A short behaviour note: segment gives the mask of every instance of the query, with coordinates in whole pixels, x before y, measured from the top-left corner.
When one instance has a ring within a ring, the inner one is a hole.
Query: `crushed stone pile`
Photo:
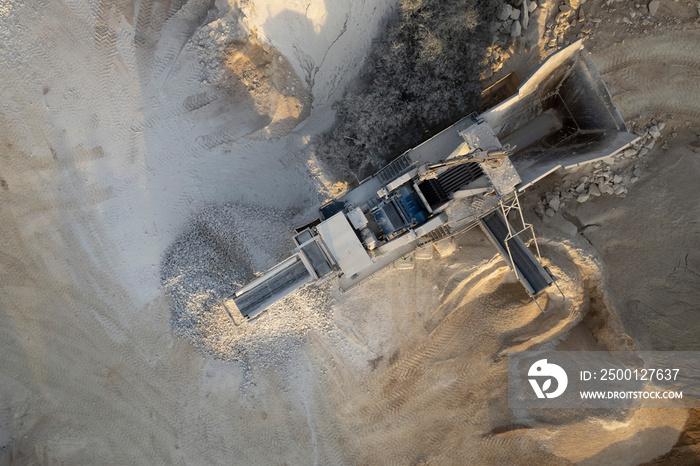
[[[161,267],[161,280],[166,292],[172,299],[172,327],[175,334],[186,338],[201,351],[229,361],[257,361],[255,366],[285,364],[308,330],[328,327],[330,321],[329,286],[312,286],[277,303],[255,320],[236,327],[223,303],[235,290],[289,255],[292,245],[282,239],[289,238],[285,213],[279,210],[231,204],[208,206],[195,216],[186,229],[166,251]]]

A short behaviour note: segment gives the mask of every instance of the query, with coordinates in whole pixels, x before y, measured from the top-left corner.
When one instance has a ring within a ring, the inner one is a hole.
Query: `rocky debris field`
[[[665,141],[661,142],[661,132],[666,126],[663,121],[637,130],[640,138],[621,151],[591,165],[587,165],[566,175],[561,185],[544,194],[540,201],[533,209],[541,216],[553,217],[557,212],[573,202],[582,203],[603,195],[618,196],[625,199],[629,190],[628,186],[638,181],[642,173],[643,165],[639,160],[646,156],[659,142],[661,149],[666,149],[668,145]]]

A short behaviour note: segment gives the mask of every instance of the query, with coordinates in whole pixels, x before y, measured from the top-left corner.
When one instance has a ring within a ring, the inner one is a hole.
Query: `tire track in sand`
[[[700,34],[685,30],[682,34],[673,34],[662,37],[651,36],[625,43],[608,49],[594,56],[594,60],[613,96],[613,101],[625,120],[633,119],[642,114],[657,116],[662,114],[681,115],[700,118],[700,86],[697,79],[700,74]]]

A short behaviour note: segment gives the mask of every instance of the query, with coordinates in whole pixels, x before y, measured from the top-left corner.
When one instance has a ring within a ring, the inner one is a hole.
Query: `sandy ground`
[[[160,264],[165,251],[204,207],[224,203],[243,206],[241,212],[270,212],[268,231],[283,232],[312,218],[314,209],[335,188],[306,149],[309,137],[330,124],[330,107],[356,73],[391,2],[285,2],[270,0],[229,5],[225,2],[0,2],[0,80],[4,83],[0,101],[0,301],[0,452],[3,463],[128,464],[241,464],[528,463],[639,464],[667,454],[666,462],[697,462],[697,414],[679,410],[640,410],[620,413],[514,412],[505,404],[507,351],[537,347],[697,350],[700,263],[697,184],[700,174],[697,12],[694,5],[664,0],[647,25],[632,4],[591,0],[583,5],[586,19],[560,31],[566,41],[582,33],[625,119],[641,128],[653,118],[666,122],[666,151],[657,146],[637,163],[643,172],[625,198],[602,197],[547,218],[528,212],[542,240],[541,247],[568,298],[561,303],[555,294],[540,298],[549,311],[541,315],[478,229],[457,237],[458,250],[448,257],[417,260],[413,270],[388,269],[345,295],[330,283],[285,300],[253,327],[234,327],[222,314],[218,349],[227,362],[201,352],[171,331],[171,302],[160,283]],[[514,69],[526,75],[549,50],[543,37],[558,5],[547,3],[521,42],[504,54],[491,81]],[[252,269],[265,270],[291,243],[262,234],[261,246],[248,252]],[[565,177],[557,173],[522,200],[530,207]]]

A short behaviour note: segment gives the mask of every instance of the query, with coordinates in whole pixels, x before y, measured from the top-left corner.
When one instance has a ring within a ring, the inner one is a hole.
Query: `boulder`
[[[661,136],[660,129],[658,125],[654,125],[649,128],[649,134],[655,139]]]
[[[608,165],[610,165],[614,164],[615,161],[614,156],[609,156],[602,159],[602,162]]]
[[[637,153],[635,149],[629,148],[624,151],[624,157],[629,158],[634,157],[636,154]]]
[[[618,184],[622,182],[623,179],[621,175],[617,174],[613,176],[613,182],[614,184]]]
[[[545,212],[546,215],[550,217],[553,217],[555,213],[555,211],[553,209],[549,208],[547,208]]]
[[[558,210],[561,203],[560,199],[558,197],[554,197],[549,203],[550,208],[552,208],[555,212]]]
[[[580,2],[579,0],[567,0],[567,4],[574,10],[578,9]]]
[[[647,149],[651,150],[654,147],[656,140],[652,138],[646,143],[644,147]]]
[[[512,8],[510,4],[504,3],[497,15],[498,19],[502,21],[506,20],[510,17],[512,12]]]
[[[577,200],[579,203],[583,203],[587,201],[589,198],[590,197],[589,194],[580,194],[582,195],[578,196]]]
[[[521,10],[518,8],[513,8],[511,13],[510,18],[514,20],[518,20],[520,17]]]
[[[649,12],[650,16],[655,16],[656,13],[660,4],[660,0],[652,0],[648,5]]]
[[[640,150],[639,155],[641,157],[647,155],[649,151],[649,149],[645,147]]]
[[[523,4],[522,15],[522,22],[521,20],[522,28],[523,30],[527,29],[527,28],[529,24],[529,11],[525,4],[524,6]]]
[[[531,13],[536,9],[538,5],[537,4],[534,0],[530,1],[528,1],[527,8],[529,13]]]
[[[601,195],[600,189],[599,189],[597,184],[591,184],[589,187],[589,191],[588,191],[591,196],[596,196],[596,197]]]
[[[611,185],[607,184],[601,184],[603,185],[598,185],[599,189],[602,192],[600,193],[611,195],[614,193],[614,189]]]
[[[518,21],[514,21],[511,27],[511,37],[518,37],[520,36],[522,31],[520,23]]]

